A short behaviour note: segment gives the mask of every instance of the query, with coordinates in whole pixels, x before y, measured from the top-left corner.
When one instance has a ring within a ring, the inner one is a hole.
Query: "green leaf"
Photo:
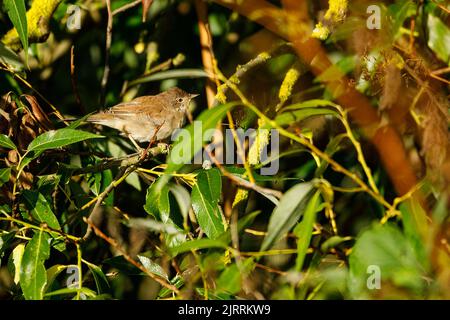
[[[220,292],[225,292],[231,294],[235,294],[241,291],[242,279],[244,276],[254,268],[255,264],[253,258],[249,258],[244,260],[242,264],[242,269],[239,268],[236,263],[233,264],[225,269],[221,274],[217,280],[217,290]]]
[[[413,1],[407,0],[401,0],[393,4],[388,7],[389,14],[392,18],[393,23],[392,28],[392,33],[395,39],[401,35],[399,31],[403,25],[406,19],[416,14],[416,5]]]
[[[176,227],[170,224],[160,222],[153,219],[147,218],[132,218],[128,220],[128,226],[132,228],[144,228],[149,230],[153,232],[161,233],[161,232],[165,233],[169,235],[184,235],[183,231]]]
[[[201,113],[193,124],[191,124],[184,128],[183,133],[179,135],[173,146],[168,158],[168,165],[165,171],[167,173],[172,173],[180,169],[184,164],[188,164],[197,152],[201,150],[204,142],[208,141],[210,137],[205,137],[204,133],[210,129],[214,129],[219,121],[224,117],[227,111],[240,103],[235,102],[231,102],[226,104],[217,106],[213,108],[206,110]]]
[[[26,59],[27,61],[28,51],[28,33],[27,20],[26,13],[25,0],[4,0],[4,5],[6,9],[7,13],[15,28],[20,38],[24,51]]]
[[[14,239],[15,233],[16,232],[8,232],[10,233],[2,234],[0,237],[0,264],[1,266],[1,261],[4,255],[5,250],[9,249],[9,246],[13,239]]]
[[[316,213],[318,210],[320,203],[320,191],[316,191],[316,192],[308,203],[306,207],[303,219],[297,226],[294,230],[294,234],[298,237],[297,244],[296,270],[300,272],[302,269],[306,255],[311,239],[312,235],[313,227],[316,217]]]
[[[52,288],[52,287],[58,275],[70,266],[66,265],[56,264],[47,269],[47,282],[44,291],[46,292],[53,289]],[[58,283],[55,283],[55,287],[57,284]]]
[[[161,266],[154,262],[149,258],[145,256],[141,255],[138,255],[137,257],[147,271],[160,277],[167,280],[169,279],[167,274],[163,269]]]
[[[220,199],[222,182],[221,181],[221,175],[219,169],[211,169],[209,170],[201,171],[197,176],[197,182],[193,187],[191,195],[192,201],[192,206],[197,218],[197,220],[201,228],[209,238],[214,239],[218,238],[225,230],[225,221],[219,207],[218,203]]]
[[[83,262],[89,267],[89,268],[94,278],[94,280],[96,284],[98,294],[107,293],[110,291],[110,286],[106,276],[105,275],[100,267],[96,265],[86,261]]]
[[[64,129],[53,130],[46,132],[42,134],[37,137],[29,144],[27,152],[33,152],[38,155],[44,151],[49,149],[53,149],[63,147],[75,143],[90,139],[99,138],[104,138],[101,136],[87,132],[68,128],[62,128]]]
[[[282,126],[288,125],[308,118],[313,116],[326,115],[337,115],[337,112],[335,110],[324,108],[318,107],[316,108],[306,108],[282,113],[276,117],[274,121],[279,125]]]
[[[40,193],[36,191],[24,190],[22,194],[24,201],[27,207],[31,212],[32,217],[37,221],[41,223],[46,223],[50,228],[60,230],[61,228],[59,223],[51,208],[51,207],[46,198]]]
[[[348,236],[346,237],[337,236],[333,236],[329,238],[326,241],[321,244],[321,248],[320,246],[322,252],[326,253],[331,249],[336,247],[340,244],[344,242],[352,240],[353,238]]]
[[[3,168],[1,169],[0,170],[0,187],[7,182],[8,182],[11,175],[11,168]]]
[[[426,283],[423,265],[417,256],[412,244],[396,226],[388,224],[382,225],[378,224],[370,229],[362,233],[359,237],[353,248],[349,258],[350,274],[350,281],[349,286],[355,298],[365,298],[364,293],[367,289],[367,285],[369,280],[370,271],[369,267],[372,266],[379,268],[381,277],[381,282],[387,281],[391,281],[398,286],[410,288],[418,293],[425,288]]]
[[[312,195],[312,191],[314,186],[311,182],[297,184],[286,192],[281,199],[278,206],[274,210],[269,221],[268,229],[260,250],[265,251],[270,247],[292,228],[296,224],[303,213],[306,205]]]
[[[183,187],[179,185],[175,184],[174,184],[170,186],[170,191],[174,196],[178,204],[180,211],[180,212],[184,219],[187,219],[189,210],[191,206],[191,198],[189,192]]]
[[[167,222],[170,218],[169,186],[165,183],[160,189],[158,182],[160,178],[154,182],[147,190],[146,203],[144,207],[145,211],[157,219],[163,222]]]
[[[92,298],[96,297],[96,293],[92,290],[84,287],[80,289],[78,288],[65,288],[46,293],[45,296],[46,298],[49,297],[61,295],[76,294],[80,291],[81,296]]]
[[[117,256],[104,260],[104,263],[114,268],[127,275],[144,275],[144,273],[139,269],[135,266],[131,264],[121,255]]]
[[[331,157],[337,152],[340,150],[340,144],[345,137],[346,139],[347,135],[345,134],[341,134],[334,136],[329,142],[325,149],[325,153],[329,155]],[[320,165],[316,168],[315,175],[317,177],[321,177],[329,166],[328,162],[322,159]]]
[[[13,250],[10,256],[8,263],[8,268],[10,272],[13,276],[13,280],[16,285],[20,282],[20,278],[21,272],[20,272],[22,260],[25,248],[25,244],[23,243],[19,243]]]
[[[26,246],[22,259],[20,273],[20,283],[24,297],[28,300],[42,300],[44,293],[44,289],[47,282],[47,273],[43,262],[48,259],[50,255],[50,248],[49,244],[50,236],[42,230],[40,230],[35,233],[33,237]]]
[[[86,115],[71,122],[66,128],[69,129],[76,129],[84,123],[86,122],[86,119],[90,117],[95,112],[90,112],[92,113],[86,114]],[[69,121],[73,119],[68,119]]]
[[[10,138],[4,134],[0,134],[0,146],[3,147],[10,149],[17,150],[17,148]]]
[[[17,71],[23,69],[23,64],[18,55],[13,51],[8,48],[1,42],[0,43],[0,61],[8,65],[13,69]]]
[[[428,46],[435,52],[438,57],[448,65],[450,65],[450,29],[437,17],[429,13],[427,22],[429,33]]]
[[[186,78],[203,78],[203,77],[207,78],[208,74],[204,70],[200,69],[173,69],[175,70],[170,70],[158,72],[145,77],[139,78],[130,82],[129,86],[132,86],[143,83],[155,81],[159,81],[167,79]]]
[[[185,236],[182,232],[182,228],[178,227],[174,220],[177,216],[171,216],[171,211],[169,197],[169,191],[170,189],[169,184],[165,183],[162,185],[158,184],[164,176],[161,176],[148,188],[146,198],[146,203],[144,206],[145,211],[150,214],[158,220],[162,222],[168,226],[170,226],[180,231],[181,232],[175,233],[173,232],[165,234],[166,238],[166,245],[171,246],[177,245],[185,241]]]
[[[181,253],[187,252],[192,250],[196,250],[210,248],[223,248],[223,249],[227,248],[227,244],[225,242],[218,240],[204,238],[206,239],[198,239],[190,241],[188,241],[177,246],[171,248],[170,251],[173,257]]]

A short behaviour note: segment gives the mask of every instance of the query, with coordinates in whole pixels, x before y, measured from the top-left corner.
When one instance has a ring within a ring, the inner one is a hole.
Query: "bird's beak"
[[[201,94],[190,94],[190,99],[192,99],[200,95]]]

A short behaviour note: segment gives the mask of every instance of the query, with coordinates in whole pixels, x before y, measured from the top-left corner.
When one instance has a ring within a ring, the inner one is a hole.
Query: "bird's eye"
[[[177,102],[180,103],[184,102],[183,101],[183,98],[177,98]]]

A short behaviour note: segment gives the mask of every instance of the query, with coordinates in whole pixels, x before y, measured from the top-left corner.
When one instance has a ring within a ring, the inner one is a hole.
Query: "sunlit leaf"
[[[450,29],[437,17],[431,14],[430,13],[427,20],[429,32],[428,46],[433,50],[440,59],[448,65],[450,65]]]
[[[44,261],[48,259],[50,255],[50,248],[49,244],[50,236],[42,230],[36,231],[33,237],[26,246],[22,259],[20,273],[20,283],[25,299],[30,300],[42,300],[44,293],[44,289],[47,282],[47,276]]]
[[[25,0],[4,0],[3,2],[6,9],[7,13],[15,28],[18,34],[22,44],[25,53],[26,61],[28,54],[28,33],[27,18],[26,13]]]
[[[149,258],[142,255],[138,255],[137,257],[147,271],[158,276],[167,280],[168,280],[168,276],[161,266],[154,262]]]
[[[0,134],[0,146],[5,148],[17,150],[17,148],[10,138],[4,134]]]
[[[191,195],[192,199],[192,206],[197,218],[198,223],[207,236],[212,239],[215,239],[221,235],[225,230],[225,221],[218,205],[220,199],[222,183],[221,180],[221,175],[219,170],[214,168],[209,170],[201,171],[197,176],[197,183],[193,186]]]
[[[35,138],[28,146],[27,152],[34,152],[35,154],[39,154],[46,150],[58,148],[66,146],[75,143],[90,139],[103,138],[103,136],[98,135],[83,131],[72,129],[66,128],[62,128],[64,129],[52,130],[44,133]]]

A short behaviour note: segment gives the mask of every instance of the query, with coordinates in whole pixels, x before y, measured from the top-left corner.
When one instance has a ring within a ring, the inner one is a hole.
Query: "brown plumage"
[[[152,139],[157,141],[162,140],[170,136],[174,130],[181,127],[184,122],[187,109],[191,100],[197,94],[190,94],[176,87],[156,95],[150,96],[141,96],[131,101],[118,104],[105,111],[100,112],[89,117],[87,121],[114,128],[120,131],[124,134],[139,142],[150,142]]]

